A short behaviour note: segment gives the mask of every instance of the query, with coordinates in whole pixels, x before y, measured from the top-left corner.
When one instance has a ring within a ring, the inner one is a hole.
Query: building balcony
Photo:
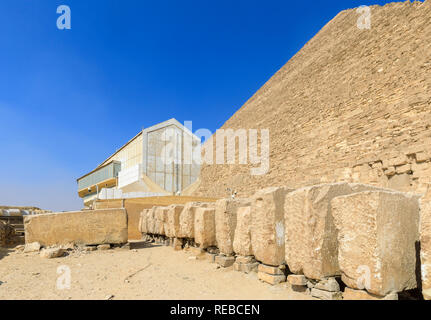
[[[121,170],[121,162],[117,161],[111,161],[105,165],[94,170],[78,179],[77,178],[78,186],[78,195],[82,198],[95,193],[103,188],[111,188],[117,186],[118,175]]]

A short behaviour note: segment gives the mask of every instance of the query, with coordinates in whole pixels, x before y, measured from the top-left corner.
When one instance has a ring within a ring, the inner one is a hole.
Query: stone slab
[[[258,279],[262,281],[272,285],[276,285],[286,281],[286,276],[284,275],[273,275],[263,272],[258,272]]]
[[[237,227],[237,214],[239,207],[250,206],[252,200],[237,198],[235,199],[229,198],[217,200],[215,206],[215,219],[216,227],[217,231],[216,236],[217,243],[221,253],[229,255],[233,254],[234,250],[233,245],[236,227]]]
[[[277,266],[283,264],[285,259],[284,203],[286,193],[292,190],[281,187],[272,187],[260,190],[252,197],[251,222],[251,243],[253,250],[253,254],[257,260],[267,265]]]
[[[302,286],[306,286],[308,281],[306,277],[303,275],[293,275],[291,274],[287,276],[287,283],[288,281],[291,285]]]
[[[204,249],[216,245],[216,239],[215,216],[215,208],[205,208],[201,207],[196,209],[195,214],[194,227],[195,241],[200,247]]]
[[[253,252],[251,242],[251,205],[246,207],[242,207],[238,208],[236,218],[237,218],[236,227],[234,235],[233,246],[233,250],[236,254],[240,255],[245,256],[253,255]]]
[[[53,213],[30,216],[25,216],[24,221],[26,243],[38,242],[43,246],[59,245],[73,243],[80,245],[91,245],[109,243],[113,244],[120,243],[127,243],[128,238],[127,214],[125,209],[102,209],[100,210],[93,210],[70,212]]]
[[[315,289],[317,288],[312,288],[311,291],[311,296],[323,300],[342,300],[343,297],[341,292],[332,292],[323,290]]]
[[[286,263],[288,264],[290,271],[296,274],[304,274],[307,278],[319,280],[326,277],[340,275],[340,271],[338,263],[338,248],[337,231],[335,227],[331,213],[330,201],[335,197],[377,188],[368,185],[349,183],[333,183],[331,184],[323,184],[301,188],[287,194],[285,200],[284,206],[286,238],[285,236],[285,243]]]
[[[232,256],[217,255],[215,258],[215,262],[221,266],[222,267],[228,267],[232,266],[235,262],[235,258]]]

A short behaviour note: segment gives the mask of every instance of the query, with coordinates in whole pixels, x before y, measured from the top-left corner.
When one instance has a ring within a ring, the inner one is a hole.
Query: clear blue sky
[[[53,210],[81,209],[82,203],[77,194],[76,178],[91,170],[143,128],[173,117],[180,121],[192,120],[194,129],[207,128],[214,131],[221,125],[339,11],[364,5],[383,4],[391,1],[365,0],[361,1],[345,0],[308,1],[238,0],[197,1],[93,0],[1,0],[0,8],[0,205],[34,205]],[[72,29],[60,31],[56,28],[57,5],[68,4],[72,12]]]

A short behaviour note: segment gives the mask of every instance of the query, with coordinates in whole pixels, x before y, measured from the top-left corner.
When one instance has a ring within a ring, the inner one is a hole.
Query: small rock
[[[38,252],[40,250],[41,246],[39,242],[32,242],[34,243],[30,243],[26,244],[23,252],[25,253],[34,252]]]
[[[105,298],[105,300],[112,300],[114,297],[114,295],[107,295]]]
[[[98,249],[97,248],[96,246],[85,246],[83,249],[83,251],[88,251],[86,252],[90,251],[94,251]]]
[[[109,250],[111,248],[110,244],[100,244],[102,245],[98,245],[97,248],[99,250]]]
[[[318,282],[315,286],[316,289],[323,290],[331,292],[335,292],[340,291],[340,287],[337,281],[333,278],[327,278],[329,279],[325,279]]]
[[[49,259],[54,258],[61,257],[65,254],[65,250],[61,248],[51,248],[47,249],[43,249],[40,253],[40,256],[43,258],[47,258]]]

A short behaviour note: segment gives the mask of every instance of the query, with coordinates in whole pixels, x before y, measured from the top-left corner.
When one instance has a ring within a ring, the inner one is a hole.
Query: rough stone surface
[[[234,236],[233,247],[234,252],[240,255],[247,256],[253,254],[251,242],[251,205],[246,207],[242,207],[238,208],[237,213],[237,222]]]
[[[46,248],[48,249],[43,249],[40,253],[40,257],[49,259],[53,258],[62,257],[65,253],[67,251],[61,248]]]
[[[234,266],[234,270],[237,271],[246,273],[257,272],[259,263],[257,262],[245,263],[241,263],[235,262],[233,266]]]
[[[425,289],[427,290],[423,290],[422,293],[425,301],[426,300],[431,300],[431,289]]]
[[[329,291],[332,292],[336,292],[340,291],[340,287],[337,281],[333,278],[327,278],[329,279],[324,279],[315,284],[314,288],[321,290]]]
[[[196,202],[188,202],[190,203],[186,203],[180,215],[179,225],[179,233],[178,237],[181,238],[189,238],[191,239],[195,237],[194,230],[195,216],[195,212],[197,208],[202,207],[209,207],[210,205],[206,203]]]
[[[180,222],[180,215],[185,206],[181,205],[171,205],[168,207],[167,218],[167,222],[165,225],[165,234],[166,236],[171,238],[176,237],[179,235]]]
[[[291,190],[281,187],[272,187],[258,191],[253,197],[251,213],[251,241],[253,253],[257,260],[265,264],[275,266],[283,264],[285,259],[284,202],[286,193]]]
[[[154,214],[155,214],[155,234],[160,235],[165,235],[165,231],[164,228],[165,224],[167,221],[167,214],[169,209],[166,207],[157,207]]]
[[[358,290],[347,287],[346,287],[344,292],[343,293],[343,300],[398,300],[398,295],[395,293],[388,294],[387,296],[379,296],[366,292],[368,291],[362,290]]]
[[[87,245],[109,243],[126,243],[128,239],[127,214],[125,209],[104,209],[99,210],[53,213],[31,216],[25,216],[24,221],[26,243],[37,242],[44,246],[58,245],[67,244],[72,242],[78,245]]]
[[[109,250],[111,248],[110,244],[100,244],[102,245],[98,245],[97,248],[99,250]]]
[[[195,242],[200,245],[200,247],[204,249],[208,247],[216,245],[216,239],[215,216],[215,209],[211,208],[197,208],[195,212],[195,219],[194,228],[195,238]]]
[[[325,184],[302,188],[286,194],[284,207],[286,236],[285,241],[286,262],[291,272],[298,274],[303,274],[308,278],[319,280],[331,276],[339,275],[340,273],[338,262],[338,249],[337,232],[332,218],[330,202],[334,197],[372,189],[376,189],[374,187],[360,184],[339,183]]]
[[[425,293],[426,290],[431,291],[431,190],[426,195],[421,201],[420,233],[420,244],[421,250],[420,254],[421,260],[421,267],[422,289]],[[426,295],[424,292],[424,298]]]
[[[235,262],[235,258],[232,256],[217,255],[215,258],[215,262],[221,266],[222,267],[228,267],[232,266]]]
[[[216,232],[216,237],[217,243],[221,253],[229,255],[233,253],[234,251],[233,245],[236,227],[237,227],[237,214],[239,207],[250,206],[251,202],[250,199],[238,199],[227,198],[218,200],[215,205],[215,219],[217,234]]]
[[[259,264],[258,269],[259,272],[262,272],[267,273],[273,275],[284,275],[284,272],[280,268],[266,265],[264,264]]]
[[[342,300],[342,293],[338,291],[339,292],[333,292],[312,288],[311,291],[311,296],[323,300]]]
[[[291,274],[287,276],[287,280],[291,285],[302,286],[306,286],[308,281],[306,277],[303,275],[295,275]]]
[[[157,207],[153,207],[147,211],[147,217],[146,221],[147,225],[147,233],[152,234],[156,234],[156,227],[155,212],[157,209]]]
[[[41,248],[41,246],[39,242],[33,242],[31,243],[26,243],[23,252],[25,253],[34,252],[38,252]]]
[[[254,256],[236,256],[236,260],[234,260],[238,263],[246,264],[247,263],[253,263],[257,261],[255,260]]]
[[[272,285],[276,285],[278,284],[286,281],[286,276],[284,275],[273,275],[263,272],[259,272],[258,270],[258,279],[262,281]]]
[[[365,289],[369,292],[377,295],[384,296],[392,292],[399,292],[417,287],[416,278],[416,248],[419,238],[419,204],[418,197],[411,194],[405,194],[397,192],[381,191],[367,191],[346,196],[337,197],[331,201],[335,225],[338,230],[339,252],[339,263],[342,275],[342,281],[348,286],[355,289]]]
[[[141,212],[140,216],[139,225],[139,231],[142,233],[148,233],[147,225],[148,211],[151,209],[145,209]]]

